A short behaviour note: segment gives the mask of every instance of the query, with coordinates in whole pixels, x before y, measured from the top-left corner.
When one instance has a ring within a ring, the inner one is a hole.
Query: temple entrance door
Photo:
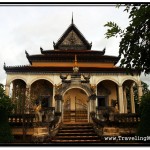
[[[64,104],[64,113],[63,120],[66,122],[70,122],[71,120],[71,109],[70,105],[71,107],[70,103],[70,99],[67,99]]]
[[[64,96],[63,114],[63,122],[87,122],[88,120],[88,107],[87,103],[88,97],[86,93],[83,90],[76,88],[72,89],[71,89],[66,92]]]
[[[75,97],[75,121],[78,122],[87,122],[87,116],[88,118],[87,113],[88,115],[87,108],[87,104],[83,103],[82,100],[78,99]]]

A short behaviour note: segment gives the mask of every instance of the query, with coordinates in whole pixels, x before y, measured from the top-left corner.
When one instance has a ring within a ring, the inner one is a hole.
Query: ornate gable
[[[68,28],[57,42],[56,45],[54,42],[54,49],[67,50],[91,50],[91,48],[92,44],[91,44],[86,40],[82,34],[73,23],[72,21],[72,23]]]
[[[64,46],[69,45],[75,45],[82,46],[85,44],[83,42],[76,33],[72,30],[67,36],[64,40],[60,45],[61,46],[66,45]]]

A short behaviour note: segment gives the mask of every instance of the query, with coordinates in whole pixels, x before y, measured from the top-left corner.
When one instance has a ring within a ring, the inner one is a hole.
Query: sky
[[[56,42],[58,40],[68,27],[71,23],[72,15],[73,12],[74,23],[88,41],[92,43],[92,50],[103,50],[106,46],[106,55],[118,56],[119,48],[119,43],[120,39],[115,37],[110,39],[105,39],[105,35],[107,28],[103,26],[109,21],[113,21],[117,23],[121,28],[125,28],[129,24],[128,15],[126,12],[123,12],[124,7],[119,8],[119,9],[114,6],[105,6],[99,5],[95,6],[91,5],[87,6],[72,6],[70,5],[66,6],[62,5],[56,6],[32,6],[0,6],[0,21],[1,19],[0,28],[0,83],[6,84],[6,74],[3,69],[4,61],[7,66],[30,65],[28,61],[25,54],[25,49],[30,55],[35,54],[40,54],[40,46],[45,50],[53,50],[53,41]],[[145,82],[150,86],[150,75],[146,76],[142,74],[140,79]]]

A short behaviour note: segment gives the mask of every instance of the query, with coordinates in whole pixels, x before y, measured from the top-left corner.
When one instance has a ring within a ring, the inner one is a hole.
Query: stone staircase
[[[68,124],[62,124],[62,126],[60,127],[58,132],[55,137],[50,141],[53,143],[99,143],[101,142],[100,138],[95,132],[93,128],[92,124],[88,123],[79,123],[81,124],[75,123],[70,124],[72,123]]]

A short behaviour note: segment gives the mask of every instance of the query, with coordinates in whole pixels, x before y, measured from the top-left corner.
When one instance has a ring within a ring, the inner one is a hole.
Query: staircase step
[[[92,124],[90,123],[79,123],[76,122],[72,123],[64,123],[63,126],[69,126],[67,125],[72,126],[70,125],[77,126],[92,126]]]
[[[96,136],[57,136],[56,139],[98,139],[100,137]]]
[[[59,133],[56,135],[61,136],[91,136],[89,135],[93,136],[96,136],[98,134],[91,132],[87,132],[89,133]]]
[[[80,124],[74,125],[66,124],[61,127],[93,127],[90,125]]]
[[[67,126],[59,128],[63,130],[65,129],[69,130],[70,129],[74,130],[75,129],[93,129],[93,128],[89,126],[84,126],[86,127],[82,126],[71,126],[73,127],[69,126]]]
[[[52,140],[53,143],[100,143],[102,141],[100,140]]]
[[[87,133],[95,130],[91,129],[81,129],[83,130],[79,129],[70,130],[72,129],[66,130],[68,129],[61,129],[63,130],[59,130],[58,133]]]
[[[59,128],[58,132],[55,137],[50,141],[53,143],[99,143],[101,141],[100,138],[95,132],[93,128],[92,124],[86,123],[72,123],[68,124],[64,124]]]

